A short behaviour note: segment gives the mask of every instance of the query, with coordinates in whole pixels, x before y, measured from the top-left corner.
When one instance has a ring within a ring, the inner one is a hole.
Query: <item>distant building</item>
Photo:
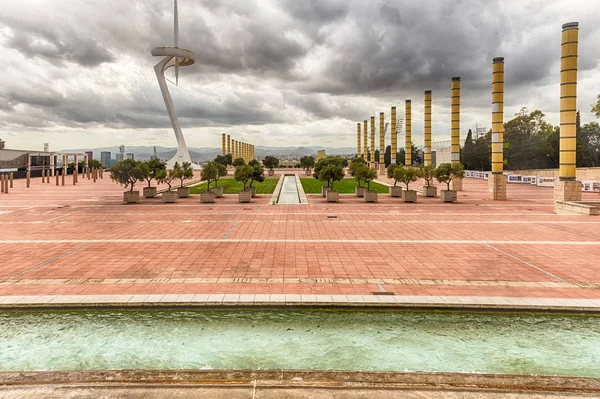
[[[85,154],[87,155],[88,161],[90,161],[94,159],[93,156],[93,151],[86,151]]]
[[[4,142],[1,138],[0,141],[0,149],[4,149],[5,147],[5,140]]]
[[[115,156],[115,162],[119,162],[123,161],[123,153],[117,153]]]
[[[111,166],[111,152],[109,151],[103,151],[102,153],[101,151],[100,161],[103,167],[106,168],[110,168]]]
[[[319,150],[317,154],[317,160],[320,160],[326,157],[326,151],[324,150]]]
[[[29,169],[32,178],[41,176],[43,170],[51,171],[53,175],[57,161],[58,154],[51,152],[9,149],[5,148],[5,142],[0,139],[0,172],[13,172],[15,178],[24,178]]]
[[[134,159],[134,153],[127,153],[127,159],[135,160]]]

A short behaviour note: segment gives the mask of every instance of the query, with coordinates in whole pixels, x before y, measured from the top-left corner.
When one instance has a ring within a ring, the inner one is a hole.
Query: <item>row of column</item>
[[[231,135],[222,134],[222,155],[224,156],[228,154],[232,154],[232,160],[239,158],[245,159],[244,161],[248,162],[255,158],[255,148],[253,144],[237,141],[239,140],[231,139]]]
[[[451,84],[451,133],[452,141],[451,158],[453,162],[460,162],[460,77],[453,77]],[[432,90],[426,90],[424,97],[424,144],[423,148],[424,158],[424,165],[432,165],[431,143],[432,141],[432,129],[431,125],[432,117]],[[374,162],[384,163],[385,145],[385,124],[384,113],[380,111],[379,132],[379,160],[375,160],[375,117],[371,116],[371,126],[370,159]],[[405,166],[412,166],[412,104],[411,100],[405,100],[405,141],[404,145],[405,149]],[[391,107],[391,162],[396,163],[397,143],[397,119],[396,106]],[[361,149],[361,123],[357,123],[357,155],[366,159],[368,150],[367,139],[368,134],[367,129],[367,120],[363,120],[363,125],[364,145]]]

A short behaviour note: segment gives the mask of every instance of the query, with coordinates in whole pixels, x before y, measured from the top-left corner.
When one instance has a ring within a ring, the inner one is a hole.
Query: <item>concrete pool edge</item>
[[[324,295],[302,294],[149,294],[135,295],[57,295],[35,296],[0,296],[0,310],[25,309],[95,308],[152,307],[158,308],[171,307],[224,307],[326,307],[349,308],[430,309],[487,310],[512,311],[516,310],[553,312],[573,312],[600,313],[600,299],[540,298],[511,297],[459,296],[404,296],[382,295]]]
[[[306,370],[105,370],[101,371],[50,371],[28,372],[0,372],[0,390],[23,387],[42,386],[68,386],[72,384],[78,387],[85,386],[130,385],[151,387],[160,385],[179,386],[219,386],[224,387],[247,386],[260,387],[264,389],[281,387],[296,388],[313,388],[354,389],[358,388],[404,390],[416,389],[457,391],[458,390],[487,390],[517,392],[563,392],[600,393],[600,379],[576,377],[515,375],[501,374],[402,372],[311,371]]]

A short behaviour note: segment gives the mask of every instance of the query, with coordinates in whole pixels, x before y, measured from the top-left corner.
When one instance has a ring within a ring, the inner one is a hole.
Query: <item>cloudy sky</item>
[[[398,118],[403,117],[405,99],[413,99],[413,140],[420,145],[423,125],[423,90],[433,89],[433,141],[450,139],[450,78],[462,77],[462,137],[471,126],[491,126],[491,58],[505,56],[505,120],[522,107],[543,110],[552,124],[558,123],[561,24],[572,21],[580,21],[579,100],[583,123],[594,120],[589,108],[600,91],[600,1],[596,0],[453,0],[345,0],[237,0],[179,0],[180,46],[196,52],[197,64],[181,69],[180,87],[169,86],[189,147],[219,147],[221,133],[262,146],[301,145],[352,146],[356,144],[356,123],[383,111],[388,120],[390,107],[398,106]],[[153,70],[159,59],[151,56],[151,48],[173,44],[173,0],[0,0],[0,48],[3,64],[0,75],[0,136],[12,148],[41,149],[45,141],[55,150],[124,144],[175,146],[175,141]]]

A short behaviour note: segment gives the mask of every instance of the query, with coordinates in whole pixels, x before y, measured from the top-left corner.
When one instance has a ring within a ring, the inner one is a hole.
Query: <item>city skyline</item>
[[[491,58],[505,56],[506,72],[505,122],[522,107],[542,110],[551,124],[558,125],[560,69],[560,25],[570,21],[580,21],[580,42],[578,105],[584,123],[595,120],[590,110],[598,92],[600,54],[593,48],[600,39],[600,29],[594,21],[600,6],[594,1],[575,1],[566,13],[562,1],[515,3],[503,8],[498,1],[482,5],[475,2],[414,4],[409,2],[270,2],[216,5],[182,0],[180,44],[197,52],[197,65],[181,70],[186,86],[171,88],[189,147],[218,147],[223,132],[260,146],[269,146],[275,138],[280,146],[353,147],[356,140],[356,124],[383,111],[388,122],[391,106],[396,106],[402,119],[404,99],[412,99],[413,141],[422,145],[423,119],[423,90],[433,90],[433,141],[444,141],[450,138],[450,84],[452,75],[462,77],[461,140],[474,124],[491,128]],[[7,72],[0,77],[0,136],[12,148],[37,148],[47,141],[55,151],[78,147],[99,147],[114,144],[176,146],[153,74],[150,48],[172,41],[172,2],[85,2],[69,3],[6,1],[0,17],[0,45],[6,58]],[[28,5],[36,5],[38,13],[30,13]]]

